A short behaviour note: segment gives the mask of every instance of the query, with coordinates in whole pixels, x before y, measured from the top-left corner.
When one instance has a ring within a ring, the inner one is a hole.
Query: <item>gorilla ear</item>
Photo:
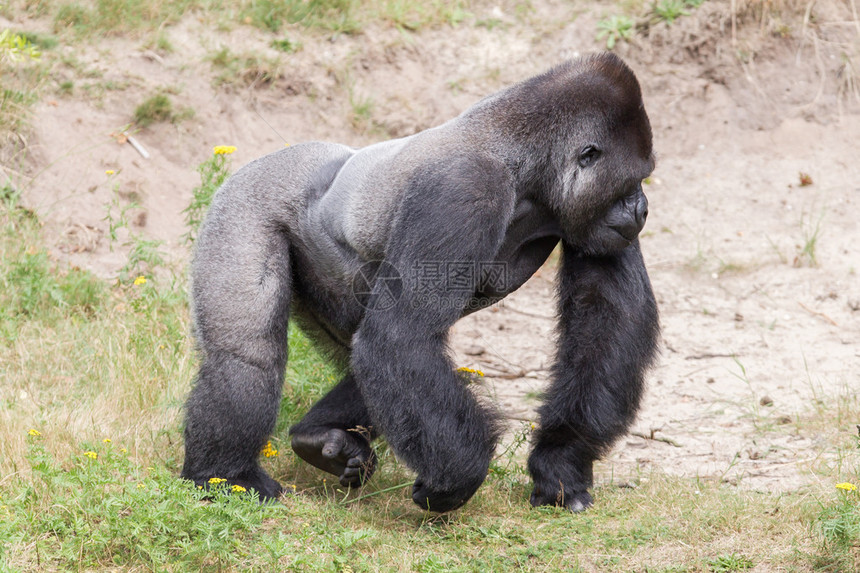
[[[602,151],[593,144],[589,144],[582,149],[577,159],[578,163],[581,168],[587,167],[593,163],[602,155]]]

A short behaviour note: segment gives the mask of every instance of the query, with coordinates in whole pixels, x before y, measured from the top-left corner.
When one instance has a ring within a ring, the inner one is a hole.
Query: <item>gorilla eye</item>
[[[596,147],[592,145],[586,145],[582,150],[578,158],[578,163],[580,167],[587,167],[595,161],[601,156],[602,152]]]

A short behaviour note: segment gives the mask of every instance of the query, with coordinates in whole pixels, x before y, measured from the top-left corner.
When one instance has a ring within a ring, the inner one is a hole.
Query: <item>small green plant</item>
[[[823,547],[822,555],[827,563],[820,563],[822,570],[837,571],[849,571],[856,565],[855,558],[852,554],[860,544],[860,496],[857,485],[849,482],[836,484],[838,499],[821,509],[814,523],[814,529],[821,535]]]
[[[708,561],[707,563],[710,571],[714,573],[727,573],[735,571],[742,571],[753,568],[754,564],[750,559],[740,554],[733,553],[728,555],[722,555]]]
[[[231,52],[229,48],[225,46],[209,58],[215,68],[220,70],[214,80],[215,85],[225,85],[238,84],[244,86],[259,86],[273,83],[282,76],[281,63],[279,57],[266,57],[252,53],[238,55]]]
[[[671,24],[679,17],[690,14],[685,9],[685,4],[684,0],[661,0],[653,5],[653,13],[660,19],[665,21],[669,24]]]
[[[126,240],[122,245],[130,248],[127,261],[119,271],[119,279],[121,283],[130,283],[137,277],[147,274],[151,274],[155,268],[163,266],[165,262],[164,256],[159,249],[164,241],[145,238],[142,234],[130,232],[129,217],[130,212],[141,207],[135,200],[124,204],[119,199],[119,184],[115,179],[116,175],[111,171],[107,175],[114,179],[113,187],[114,195],[110,203],[105,206],[106,215],[103,219],[108,225],[109,248],[112,252],[115,244],[119,241],[119,229],[125,229],[129,232]]]
[[[69,96],[73,94],[74,90],[74,85],[75,85],[73,80],[65,80],[60,83],[58,87],[58,91],[60,95]]]
[[[0,32],[0,101],[0,136],[5,131],[15,132],[25,123],[28,107],[36,101],[35,90],[39,83],[38,63],[40,59],[40,52],[25,34],[14,33],[7,28]]]
[[[201,179],[201,184],[192,190],[192,200],[188,207],[183,211],[188,232],[183,236],[186,243],[190,244],[194,242],[199,231],[199,228],[210,205],[214,194],[229,176],[231,164],[229,156],[237,149],[232,146],[215,146],[212,156],[199,165],[197,169]]]
[[[141,127],[146,127],[154,123],[170,121],[174,118],[173,103],[166,94],[160,93],[150,97],[142,103],[135,109],[134,116],[134,122]]]
[[[616,44],[618,40],[630,40],[634,31],[634,23],[632,19],[625,15],[613,15],[610,17],[602,20],[597,24],[598,32],[596,38],[599,40],[606,37],[606,46],[608,50],[612,50]]]
[[[349,97],[349,101],[352,111],[352,115],[351,122],[354,127],[362,129],[370,122],[374,106],[374,102],[371,96],[364,97],[356,95],[354,91],[350,89]]]
[[[40,53],[38,49],[23,35],[14,33],[8,29],[0,31],[0,64],[10,61],[14,62],[24,58],[35,59],[39,59]]]
[[[812,215],[804,213],[801,217],[801,229],[803,237],[803,244],[797,247],[797,253],[793,263],[795,267],[807,266],[812,267],[818,266],[817,255],[817,242],[820,236],[821,228],[821,224],[824,218],[823,213],[813,220]]]
[[[289,38],[284,38],[282,39],[277,39],[272,41],[270,45],[275,49],[287,53],[293,53],[298,51],[302,48],[302,44],[299,42],[290,40]]]

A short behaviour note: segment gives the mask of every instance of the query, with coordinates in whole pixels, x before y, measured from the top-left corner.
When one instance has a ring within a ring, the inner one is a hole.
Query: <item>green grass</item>
[[[159,93],[148,98],[136,107],[133,118],[135,123],[141,127],[147,127],[154,123],[171,121],[174,116],[174,111],[172,102],[168,95]]]
[[[184,15],[193,12],[221,26],[232,26],[246,24],[274,33],[280,33],[286,26],[295,25],[335,33],[354,34],[362,31],[372,22],[383,22],[410,30],[439,25],[456,25],[469,16],[470,1],[464,0],[435,0],[431,2],[412,0],[373,0],[366,2],[355,0],[241,0],[230,2],[219,0],[95,0],[91,3],[80,0],[39,0],[26,3],[24,8],[30,17],[50,18],[56,34],[70,33],[79,38],[89,38],[99,35],[139,37],[148,32],[158,31],[179,21]]]

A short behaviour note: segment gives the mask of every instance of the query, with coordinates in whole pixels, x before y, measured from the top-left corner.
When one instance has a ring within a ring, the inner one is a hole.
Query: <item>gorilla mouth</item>
[[[614,232],[628,243],[632,243],[637,237],[639,233],[638,229],[628,229],[616,227],[610,227]]]

